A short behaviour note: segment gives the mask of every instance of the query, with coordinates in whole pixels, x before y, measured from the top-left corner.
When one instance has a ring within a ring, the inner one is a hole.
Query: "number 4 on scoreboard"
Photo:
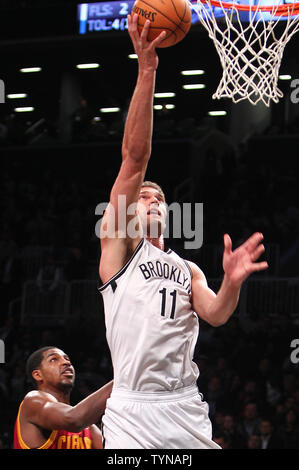
[[[112,25],[111,25],[113,29],[119,30],[120,28],[120,21],[117,17],[112,23]]]

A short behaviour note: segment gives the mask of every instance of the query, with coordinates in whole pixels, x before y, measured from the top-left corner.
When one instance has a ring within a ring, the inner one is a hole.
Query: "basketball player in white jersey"
[[[184,260],[170,250],[164,251],[163,231],[166,213],[164,194],[158,185],[143,181],[150,156],[153,121],[153,98],[158,60],[156,48],[165,36],[164,32],[151,43],[147,39],[150,22],[146,22],[140,35],[137,29],[137,15],[127,17],[129,33],[138,57],[138,78],[129,108],[123,138],[121,167],[110,194],[110,201],[102,221],[101,230],[101,257],[99,271],[102,285],[99,289],[103,297],[107,337],[114,369],[114,385],[103,420],[104,448],[125,449],[181,449],[220,448],[212,439],[212,432],[207,403],[203,401],[196,384],[199,373],[197,366],[192,360],[199,329],[199,317],[213,326],[222,325],[228,320],[236,307],[242,282],[254,271],[266,269],[268,263],[256,261],[264,250],[261,234],[255,233],[241,246],[233,251],[230,237],[225,234],[224,241],[223,269],[225,273],[221,287],[217,295],[208,287],[204,274],[195,264]],[[135,233],[129,223],[136,225]],[[152,237],[153,227],[157,234]]]

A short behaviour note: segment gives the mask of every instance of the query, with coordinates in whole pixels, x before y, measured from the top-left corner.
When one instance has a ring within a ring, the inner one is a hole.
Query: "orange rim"
[[[275,13],[275,16],[280,15],[285,16],[289,15],[291,16],[299,14],[299,2],[289,4],[279,5],[269,5],[265,6],[251,5],[246,5],[228,2],[224,2],[217,0],[199,0],[203,3],[209,3],[213,6],[221,8],[228,9],[234,8],[240,11],[254,11]]]

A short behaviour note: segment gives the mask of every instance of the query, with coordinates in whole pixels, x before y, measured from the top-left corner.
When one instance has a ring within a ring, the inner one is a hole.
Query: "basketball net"
[[[260,6],[261,0],[258,0],[258,5],[242,5],[235,3],[222,2],[221,0],[197,0],[197,5],[193,6],[196,11],[201,23],[205,27],[213,41],[220,59],[223,70],[223,74],[217,90],[213,95],[213,99],[231,98],[234,103],[247,99],[254,105],[261,101],[268,107],[272,99],[276,104],[283,95],[278,86],[278,74],[285,46],[290,39],[299,29],[299,3],[293,4]],[[216,18],[212,6],[222,9],[222,18]],[[246,22],[242,17],[246,11]]]

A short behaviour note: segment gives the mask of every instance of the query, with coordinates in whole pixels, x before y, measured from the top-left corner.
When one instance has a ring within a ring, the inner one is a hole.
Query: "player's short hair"
[[[144,187],[151,187],[157,190],[162,197],[163,197],[165,203],[166,201],[165,195],[162,189],[157,183],[150,181],[144,181],[141,186],[141,188]]]
[[[33,352],[28,358],[26,364],[26,374],[28,382],[32,384],[30,385],[36,386],[36,382],[32,376],[32,372],[35,370],[40,368],[41,363],[43,359],[43,354],[46,350],[57,348],[54,346],[45,346]]]

